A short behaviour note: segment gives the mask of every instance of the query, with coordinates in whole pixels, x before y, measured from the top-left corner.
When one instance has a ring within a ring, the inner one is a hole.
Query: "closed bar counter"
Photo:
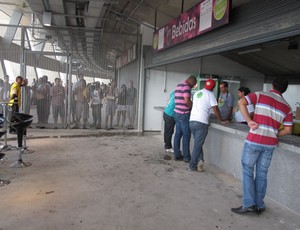
[[[279,138],[279,143],[273,154],[273,159],[270,166],[268,176],[268,183],[267,196],[300,214],[300,136],[290,135]],[[214,165],[237,178],[241,180],[242,176],[241,163],[241,156],[244,142],[249,130],[249,126],[238,123],[231,123],[224,125],[219,123],[215,120],[211,120],[208,135],[204,145],[205,161]]]

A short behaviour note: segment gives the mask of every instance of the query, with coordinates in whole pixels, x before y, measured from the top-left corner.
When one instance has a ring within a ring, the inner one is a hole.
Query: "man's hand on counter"
[[[231,122],[228,120],[221,120],[221,124],[227,124]]]

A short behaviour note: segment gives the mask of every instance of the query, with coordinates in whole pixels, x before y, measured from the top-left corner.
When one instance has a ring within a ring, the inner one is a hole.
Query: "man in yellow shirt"
[[[21,87],[23,84],[23,78],[21,76],[17,76],[19,77],[16,77],[16,81],[12,84],[10,91],[9,98],[9,106],[11,107],[12,111],[12,113],[17,112],[19,112],[19,108],[21,105]]]

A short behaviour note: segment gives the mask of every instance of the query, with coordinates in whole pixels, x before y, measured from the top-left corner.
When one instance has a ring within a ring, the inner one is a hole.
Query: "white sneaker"
[[[204,161],[202,160],[200,160],[197,166],[197,170],[200,172],[203,172],[204,170]]]
[[[170,149],[165,149],[166,152],[174,153],[174,151],[171,147]]]

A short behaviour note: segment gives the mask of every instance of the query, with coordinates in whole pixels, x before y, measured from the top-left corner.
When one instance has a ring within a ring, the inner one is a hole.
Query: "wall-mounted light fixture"
[[[52,16],[52,12],[44,12],[43,15],[43,25],[46,26],[51,26]]]

